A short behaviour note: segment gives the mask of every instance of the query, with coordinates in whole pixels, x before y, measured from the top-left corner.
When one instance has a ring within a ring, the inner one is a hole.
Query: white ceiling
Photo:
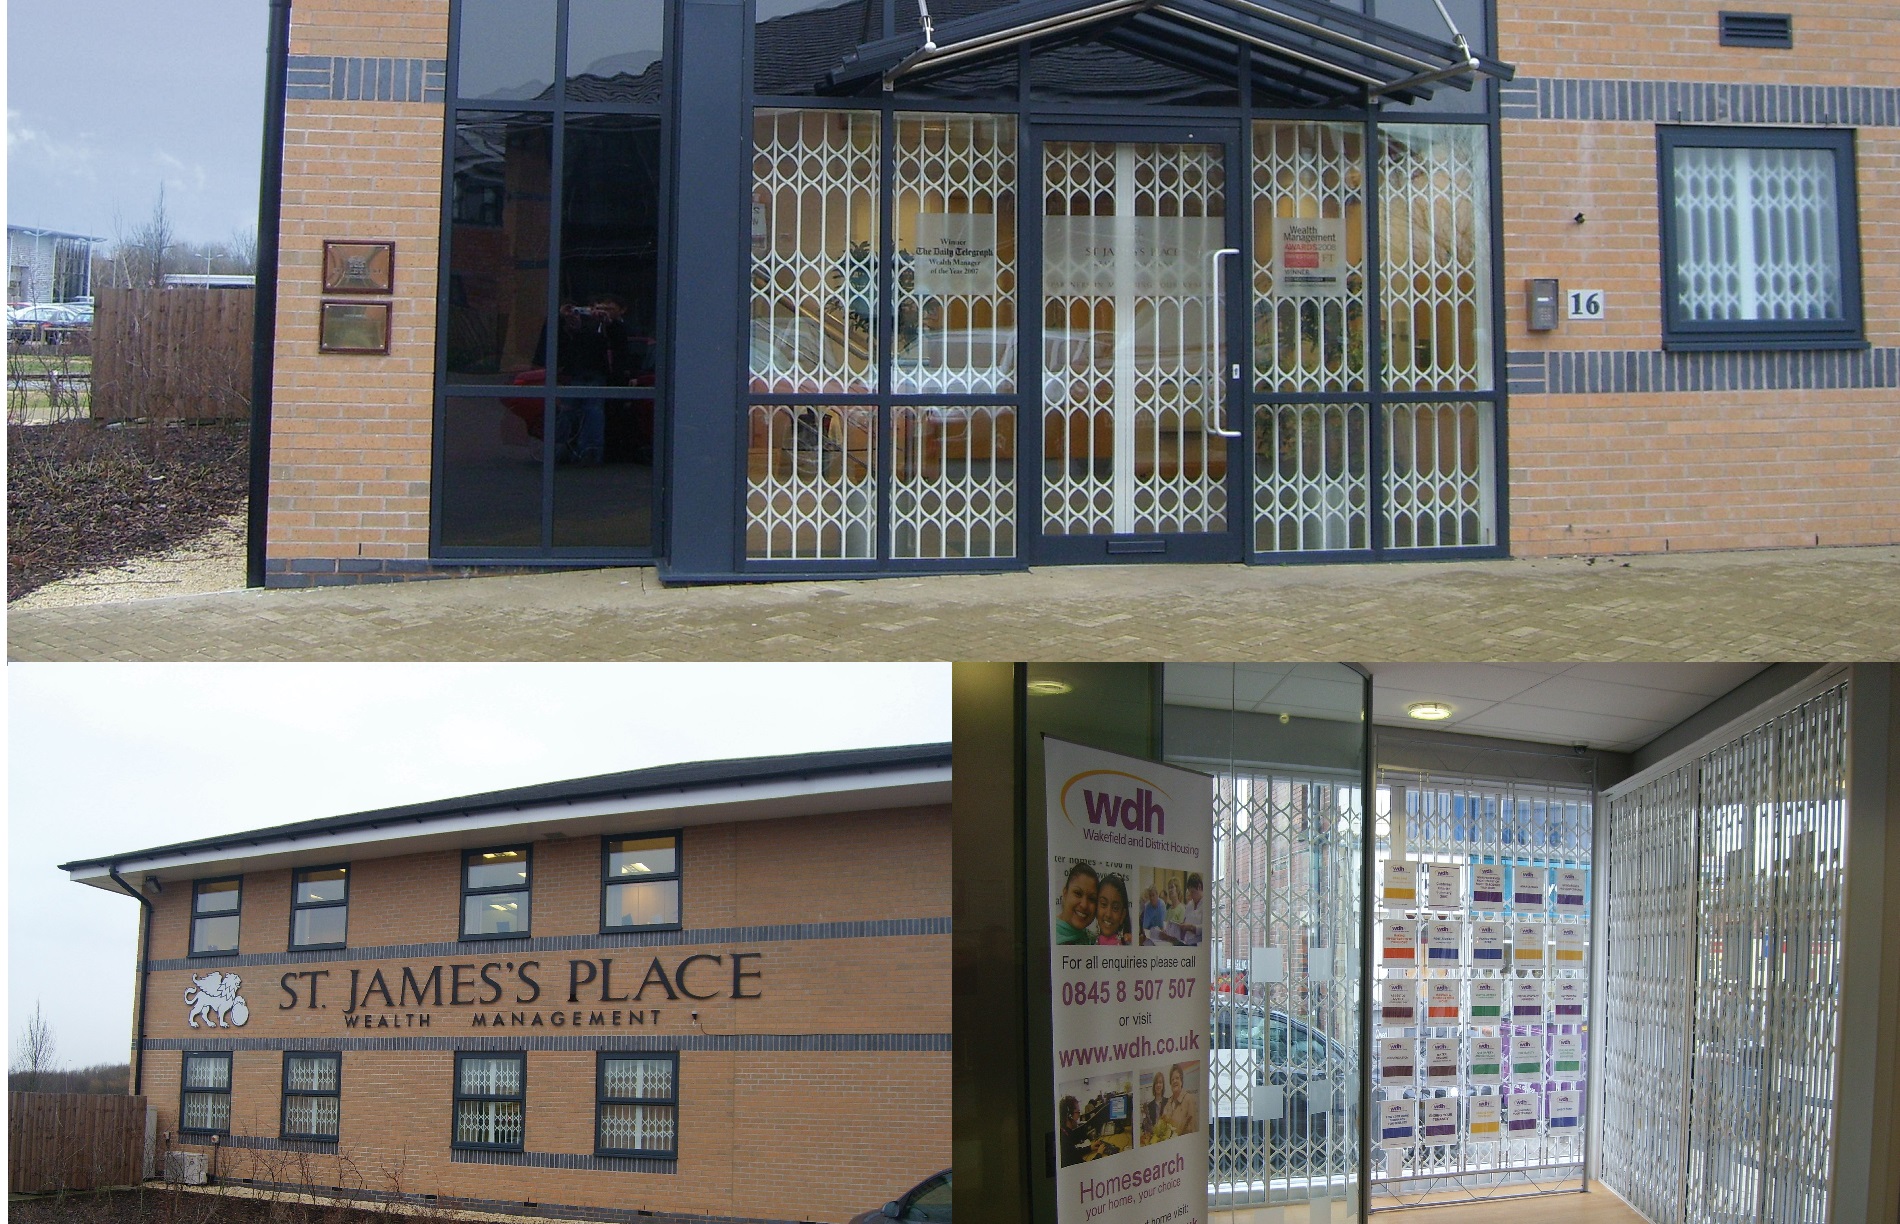
[[[1624,752],[1636,750],[1764,669],[1760,664],[1635,663],[1583,664],[1403,664],[1372,664],[1375,724],[1449,730],[1469,734]],[[1166,670],[1166,700],[1172,704],[1357,722],[1360,693],[1358,674],[1339,664],[1172,664]],[[1405,706],[1421,700],[1440,700],[1452,706],[1450,719],[1426,724],[1406,715]]]

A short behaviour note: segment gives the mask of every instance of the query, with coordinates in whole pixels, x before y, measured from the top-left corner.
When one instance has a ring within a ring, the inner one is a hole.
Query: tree
[[[172,252],[177,245],[173,223],[166,205],[164,187],[161,183],[152,213],[128,234],[123,232],[122,222],[115,218],[116,260],[120,268],[113,281],[137,288],[162,288]]]
[[[56,1070],[57,1041],[51,1026],[46,1020],[37,999],[35,1009],[22,1034],[11,1069],[23,1078],[25,1091],[38,1091],[45,1076]]]

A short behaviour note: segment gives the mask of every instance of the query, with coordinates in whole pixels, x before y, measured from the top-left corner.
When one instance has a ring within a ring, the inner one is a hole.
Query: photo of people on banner
[[[1059,945],[1131,945],[1135,943],[1129,881],[1135,875],[1131,865],[1124,863],[1099,863],[1078,859],[1058,857],[1055,861],[1058,869],[1064,872],[1064,885],[1055,899],[1053,942]]]
[[[1129,1150],[1134,1144],[1133,1110],[1134,1096],[1132,1078],[1127,1072],[1117,1072],[1068,1082],[1061,1085],[1058,1106],[1060,1157],[1064,1167],[1104,1158]]]
[[[1201,943],[1204,926],[1204,883],[1201,874],[1197,872],[1143,866],[1140,871],[1141,901],[1140,914],[1141,944],[1145,946],[1163,945],[1196,946]]]
[[[1202,1111],[1201,1090],[1202,1062],[1196,1060],[1174,1064],[1164,1069],[1140,1073],[1140,1131],[1142,1147],[1197,1132]]]

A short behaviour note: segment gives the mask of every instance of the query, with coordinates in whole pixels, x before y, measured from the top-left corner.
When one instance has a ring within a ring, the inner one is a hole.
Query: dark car
[[[900,1197],[877,1209],[852,1217],[848,1224],[885,1224],[889,1221],[950,1221],[952,1217],[951,1170],[946,1170],[924,1180]]]

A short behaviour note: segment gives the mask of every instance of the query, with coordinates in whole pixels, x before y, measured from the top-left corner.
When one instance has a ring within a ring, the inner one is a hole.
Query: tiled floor
[[[1375,1211],[1374,1219],[1382,1224],[1648,1224],[1644,1219],[1611,1193],[1600,1189],[1587,1194],[1572,1192],[1488,1202],[1472,1202],[1388,1211]],[[1230,1212],[1217,1210],[1210,1213],[1209,1224],[1308,1224],[1310,1214],[1303,1204],[1296,1208],[1253,1208]]]
[[[361,587],[236,592],[74,608],[15,611],[8,617],[9,656],[16,660],[101,659],[1123,659],[1640,660],[1892,659],[1900,656],[1900,547],[1427,564],[1275,567],[1216,566],[1071,567],[1002,574],[663,589],[648,569],[617,569]]]

